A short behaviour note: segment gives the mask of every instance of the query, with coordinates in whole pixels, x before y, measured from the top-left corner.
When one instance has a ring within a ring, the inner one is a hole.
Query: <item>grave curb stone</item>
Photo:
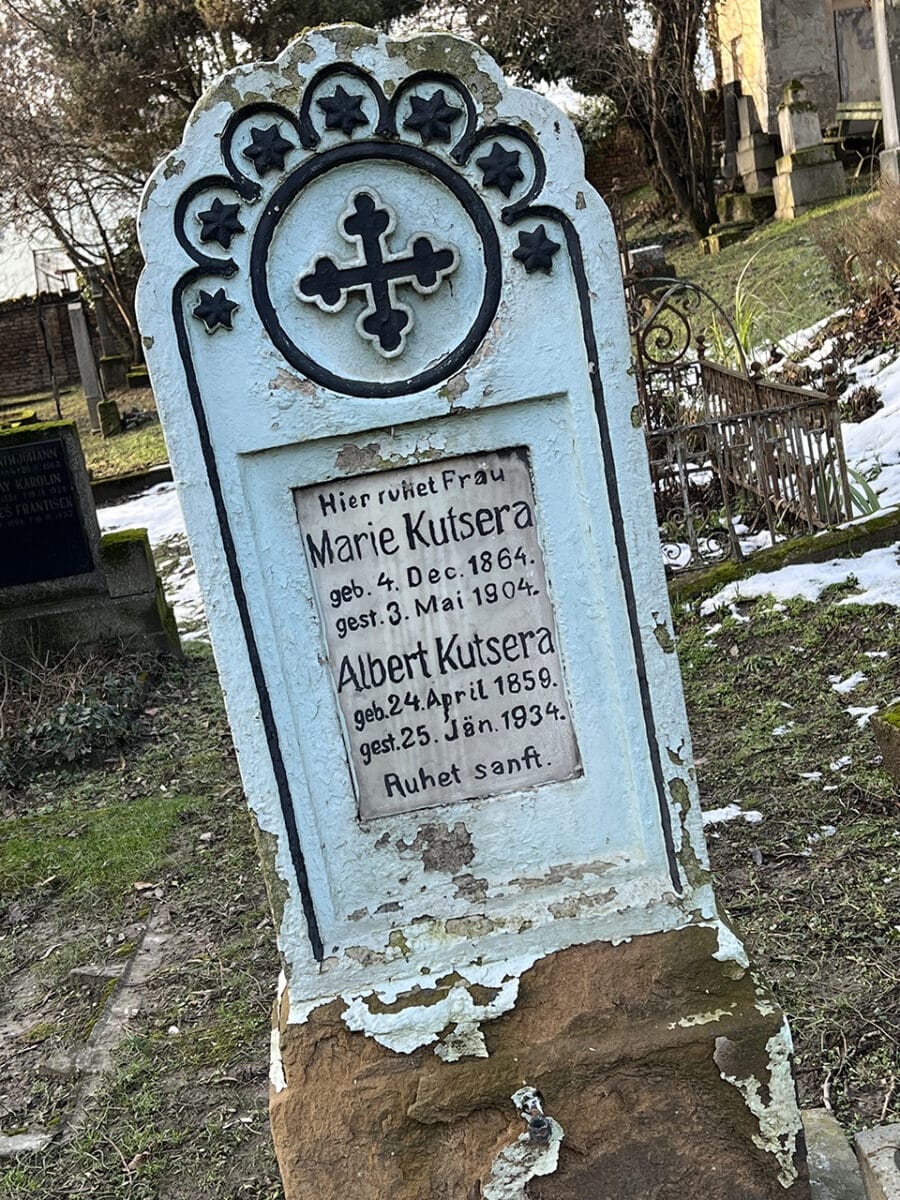
[[[900,1200],[900,1123],[864,1130],[855,1135],[854,1146],[859,1163],[868,1200]]]

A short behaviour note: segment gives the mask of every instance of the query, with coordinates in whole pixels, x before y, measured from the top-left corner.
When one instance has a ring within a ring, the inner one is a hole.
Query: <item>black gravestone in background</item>
[[[0,588],[49,580],[91,572],[93,565],[90,549],[80,517],[77,500],[63,442],[59,439],[40,440],[0,449]]]

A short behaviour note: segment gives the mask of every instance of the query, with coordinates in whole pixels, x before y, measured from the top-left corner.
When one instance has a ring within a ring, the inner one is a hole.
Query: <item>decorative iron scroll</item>
[[[735,328],[725,312],[705,289],[686,281],[652,277],[638,279],[626,274],[625,280],[638,386],[665,566],[671,574],[729,558],[742,560],[748,552],[788,537],[821,529],[851,519],[853,512],[835,388],[827,375],[824,393],[766,381],[758,363],[748,364]],[[696,332],[699,318],[712,312],[742,367],[736,370],[708,361],[705,338]]]

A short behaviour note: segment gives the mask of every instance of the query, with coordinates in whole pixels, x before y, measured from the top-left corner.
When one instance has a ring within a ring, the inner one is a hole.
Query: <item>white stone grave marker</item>
[[[640,1021],[633,997],[615,999],[627,956],[660,955],[659,979],[694,962],[683,938],[701,939],[717,980],[753,995],[740,945],[718,918],[707,872],[691,755],[634,384],[615,240],[606,207],[583,179],[583,156],[572,126],[548,100],[507,86],[495,64],[473,45],[445,35],[395,41],[353,25],[306,33],[274,63],[238,68],[213,87],[190,119],[183,145],[158,168],[145,193],[140,231],[147,264],[138,296],[141,323],[249,800],[262,833],[286,974],[276,1019],[272,1117],[287,1195],[427,1196],[506,1195],[488,1156],[478,1175],[471,1150],[481,1136],[492,1146],[508,1123],[496,1107],[531,1084],[528,1045],[497,1051],[519,1018],[523,993],[563,1014],[579,989],[552,975],[587,952],[611,1004],[609,1028]],[[741,1134],[734,1154],[752,1157],[761,1195],[806,1196],[795,1165],[797,1107],[748,1117],[738,1054],[734,1081],[712,1075],[761,1140]],[[546,1150],[504,1156],[502,1170],[534,1177],[564,1177],[567,1098],[547,1093]],[[691,970],[690,1001],[662,986],[661,1037],[719,1021],[708,985],[698,986]],[[441,1139],[447,1121],[423,1095],[464,1071],[475,1100],[463,1140]],[[755,1012],[754,1046],[792,1089],[781,1018],[773,1006]],[[329,1153],[312,1150],[298,1082],[305,1073],[331,1117]],[[321,1077],[297,1061],[324,1036],[355,1064]],[[620,1197],[647,1193],[648,1175],[623,1166]],[[419,1132],[431,1126],[443,1149],[423,1150]],[[373,1093],[359,1082],[370,1068],[381,1081]],[[606,1034],[586,1033],[596,1060]],[[401,1081],[418,1072],[419,1102]],[[617,1124],[588,1104],[587,1121]],[[491,1087],[492,1056],[506,1065]]]

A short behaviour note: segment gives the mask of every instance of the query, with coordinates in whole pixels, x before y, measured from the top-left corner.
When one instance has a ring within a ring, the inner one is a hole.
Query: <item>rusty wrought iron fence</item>
[[[768,381],[759,364],[749,362],[730,317],[705,289],[686,280],[640,276],[632,269],[621,202],[615,195],[611,207],[619,243],[643,424],[647,442],[664,560],[671,573],[727,558],[742,559],[748,549],[844,522],[854,515],[841,432],[834,365],[824,364],[822,392]],[[733,366],[711,361],[703,334],[708,328],[717,332],[716,345],[729,351]]]
[[[777,538],[821,529],[850,519],[852,510],[836,397],[766,382],[756,373],[745,375],[700,358],[644,373],[646,403],[642,406],[664,561],[672,572],[727,558],[743,559],[747,542],[755,535],[757,544],[772,544]]]

